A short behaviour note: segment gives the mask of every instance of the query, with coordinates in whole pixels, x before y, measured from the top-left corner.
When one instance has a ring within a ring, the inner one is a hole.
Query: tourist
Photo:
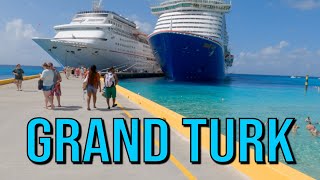
[[[69,80],[71,73],[71,69],[72,68],[68,67],[66,69],[66,78]]]
[[[54,81],[53,79],[54,84],[52,94],[54,100],[54,96],[56,96],[58,104],[58,107],[61,107],[61,96],[62,94],[61,89],[61,85],[62,79],[59,71],[57,71],[55,67],[54,67],[52,63],[48,63],[49,66],[51,66],[51,69],[54,73]]]
[[[308,122],[308,125],[306,126],[307,130],[309,130],[312,135],[315,136],[320,136],[320,133],[316,128],[311,122]]]
[[[298,129],[299,128],[301,128],[295,123],[292,129],[293,133],[296,133]]]
[[[17,87],[17,91],[22,91],[22,84],[24,72],[22,68],[21,70],[21,66],[19,63],[17,66],[16,64],[16,68],[11,72],[15,75],[15,83]]]
[[[311,119],[308,115],[307,119],[305,119],[305,122],[309,123],[310,122],[311,124]]]
[[[315,129],[315,126],[310,122],[309,121],[307,127],[306,125],[307,130],[311,131],[311,130]]]
[[[113,99],[113,103],[112,107],[116,107],[117,106],[116,101],[116,86],[118,83],[118,78],[115,72],[115,70],[113,67],[109,69],[107,74],[105,74],[104,79],[105,85],[105,89],[104,96],[108,99],[106,99],[107,101],[108,109],[110,109],[110,101],[111,97]]]
[[[83,67],[80,68],[81,80],[83,80],[85,76],[84,77],[85,73],[84,75],[85,72]]]
[[[99,73],[98,73],[95,65],[94,65],[90,67],[89,72],[85,80],[86,87],[84,87],[87,91],[87,110],[91,111],[90,107],[90,103],[92,95],[93,97],[93,104],[94,108],[96,108],[97,94],[97,90],[99,89],[101,93],[101,88],[100,77]]]
[[[44,71],[42,73],[40,78],[43,82],[43,92],[45,99],[45,108],[48,108],[48,102],[50,103],[51,107],[51,109],[54,109],[52,93],[54,82],[54,72],[52,71],[50,66],[46,63],[43,64]]]
[[[75,76],[75,68],[71,68],[71,73],[74,78]]]
[[[78,69],[77,75],[79,79],[81,76],[81,69],[80,68],[76,68]]]
[[[320,131],[319,131],[315,128],[311,130],[310,131],[313,136],[320,136]]]

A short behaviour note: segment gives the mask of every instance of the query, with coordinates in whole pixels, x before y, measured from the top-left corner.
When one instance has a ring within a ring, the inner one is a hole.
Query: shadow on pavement
[[[55,111],[76,111],[81,109],[84,107],[78,106],[63,106],[61,107],[55,107]]]
[[[140,109],[126,108],[120,109],[122,108],[116,107],[118,108],[110,108],[112,109],[104,108],[97,108],[98,111],[120,111],[124,110],[129,111],[142,110]]]

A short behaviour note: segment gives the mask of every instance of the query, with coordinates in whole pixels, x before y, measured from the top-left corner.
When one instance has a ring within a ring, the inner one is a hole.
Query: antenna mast
[[[93,3],[93,11],[100,11],[101,9],[102,4],[102,0],[94,0]]]

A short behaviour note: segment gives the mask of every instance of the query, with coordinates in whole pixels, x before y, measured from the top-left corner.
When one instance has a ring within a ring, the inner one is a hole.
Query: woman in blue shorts
[[[48,108],[48,102],[50,103],[51,107],[51,109],[54,109],[53,100],[52,92],[54,84],[54,72],[52,71],[50,66],[46,63],[43,64],[44,71],[42,73],[40,78],[43,82],[43,92],[45,99],[45,108]]]

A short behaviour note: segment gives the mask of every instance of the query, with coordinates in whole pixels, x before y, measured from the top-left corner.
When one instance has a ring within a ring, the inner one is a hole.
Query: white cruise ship
[[[101,1],[94,1],[94,6],[92,11],[78,12],[69,24],[55,26],[54,28],[57,33],[54,38],[50,39],[37,38],[33,38],[34,41],[59,63],[64,66],[76,67],[83,66],[88,67],[95,64],[99,70],[102,70],[113,66],[120,71],[135,72],[156,72],[161,71],[159,66],[155,59],[147,39],[147,35],[141,32],[138,28],[135,23],[113,12],[101,10]]]
[[[233,62],[233,57],[228,48],[228,37],[225,14],[231,10],[231,3],[224,0],[167,0],[158,5],[151,7],[152,13],[159,17],[154,31],[149,37],[149,41],[153,49],[154,54],[162,69],[166,76],[174,80],[186,80],[190,81],[223,79],[228,68],[232,66]]]

